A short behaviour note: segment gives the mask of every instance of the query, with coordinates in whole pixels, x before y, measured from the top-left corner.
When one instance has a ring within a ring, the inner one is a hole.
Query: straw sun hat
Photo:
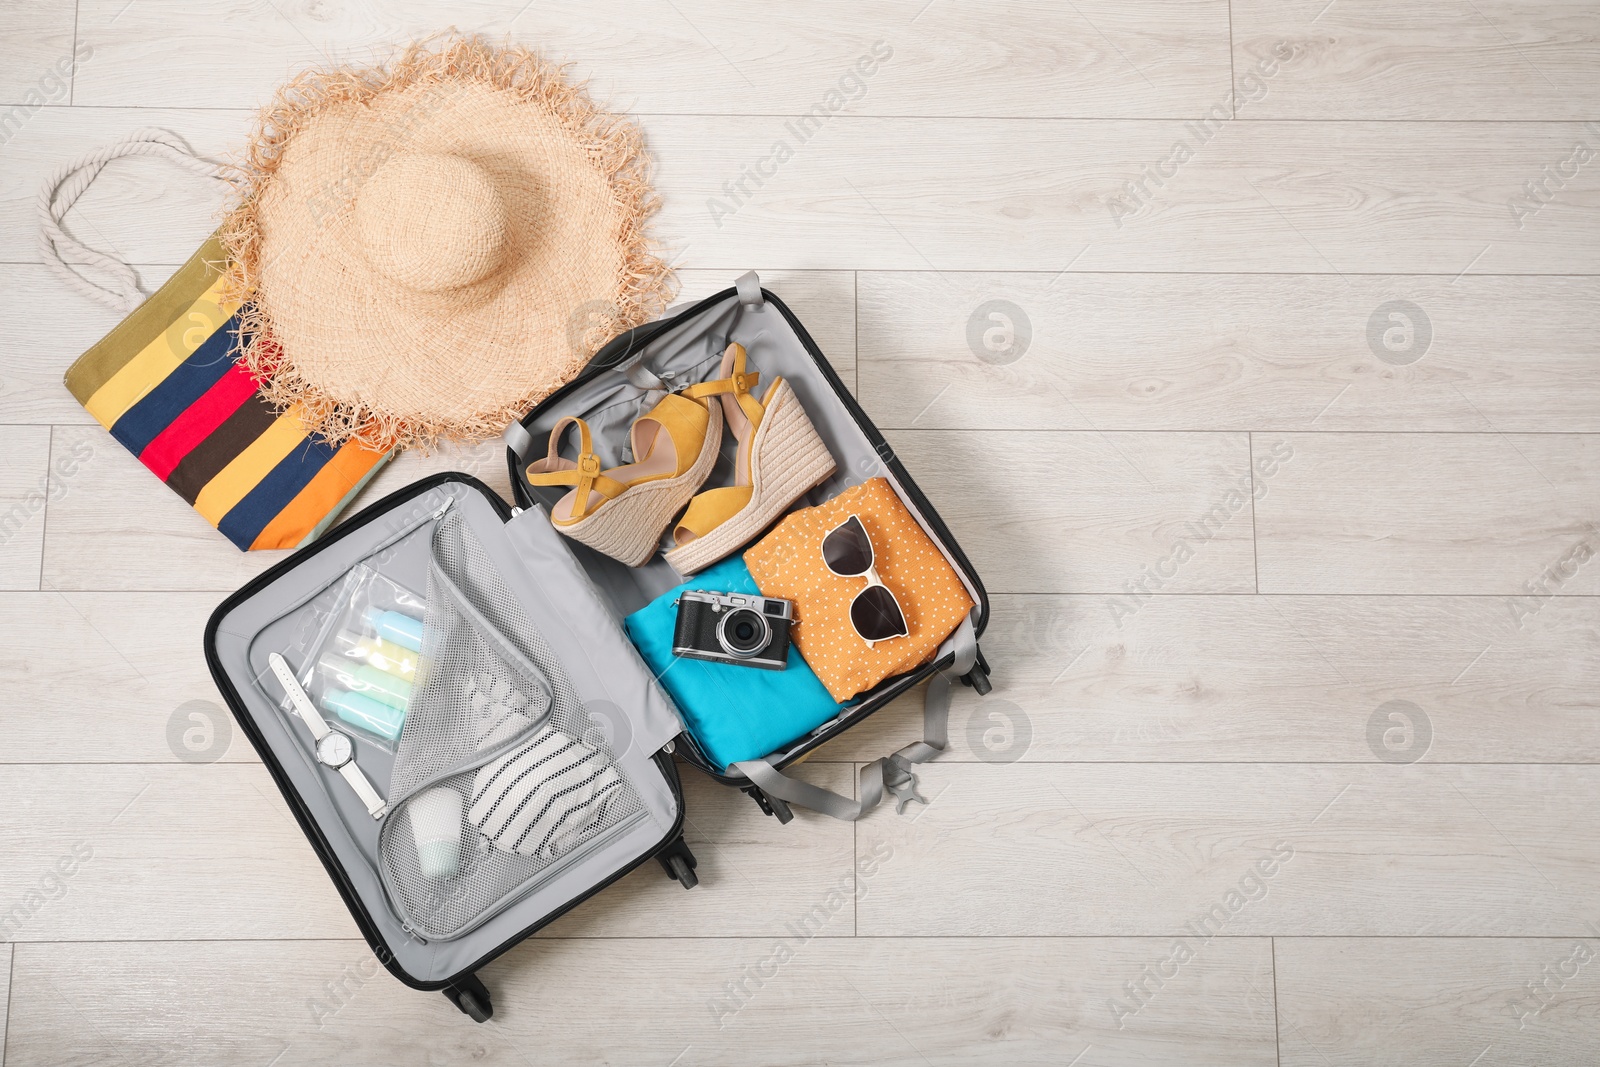
[[[657,315],[669,296],[670,273],[645,240],[644,222],[656,207],[640,133],[633,124],[601,110],[558,69],[525,49],[460,37],[412,46],[383,68],[306,71],[284,88],[263,112],[245,157],[240,199],[222,225],[235,293],[244,300],[245,359],[273,403],[300,406],[307,424],[336,441],[353,438],[377,447],[489,438],[572,377],[605,339]]]

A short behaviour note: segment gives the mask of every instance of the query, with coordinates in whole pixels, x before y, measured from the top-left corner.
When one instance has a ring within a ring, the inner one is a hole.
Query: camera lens
[[[736,658],[749,658],[762,651],[770,641],[770,628],[762,614],[748,608],[739,608],[725,614],[719,623],[717,632],[718,640],[725,652]]]

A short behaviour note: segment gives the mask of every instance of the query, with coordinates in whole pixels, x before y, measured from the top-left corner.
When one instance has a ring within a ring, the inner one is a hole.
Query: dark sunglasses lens
[[[883,586],[871,586],[860,593],[852,602],[850,611],[852,623],[860,636],[869,641],[878,641],[906,635],[907,630],[904,618],[899,606],[891,592]]]
[[[822,543],[822,554],[827,565],[834,573],[844,576],[863,575],[873,564],[873,551],[870,539],[858,518],[852,517],[828,534]]]

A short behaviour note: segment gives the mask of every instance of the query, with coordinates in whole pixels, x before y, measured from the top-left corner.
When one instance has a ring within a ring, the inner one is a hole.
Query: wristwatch
[[[386,804],[354,760],[353,743],[348,735],[332,730],[316,708],[280,654],[273,651],[268,657],[270,667],[284,687],[301,718],[307,723],[315,742],[315,755],[318,762],[339,772],[361,800],[372,817],[377,820],[386,812]]]

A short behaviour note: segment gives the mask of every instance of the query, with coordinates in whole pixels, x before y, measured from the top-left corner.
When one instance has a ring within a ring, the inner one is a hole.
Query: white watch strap
[[[283,686],[296,709],[311,731],[315,741],[319,742],[331,733],[331,729],[317,710],[281,655],[273,651],[268,658],[270,667]],[[373,818],[381,818],[387,805],[352,758],[338,769],[341,775],[355,792]]]
[[[331,732],[330,728],[309,698],[282,656],[276,652],[271,652],[268,657],[270,667],[286,691],[296,710],[311,730],[314,740],[319,741]]]
[[[375,819],[381,818],[387,808],[385,802],[352,758],[338,770],[366,807],[369,814]]]

